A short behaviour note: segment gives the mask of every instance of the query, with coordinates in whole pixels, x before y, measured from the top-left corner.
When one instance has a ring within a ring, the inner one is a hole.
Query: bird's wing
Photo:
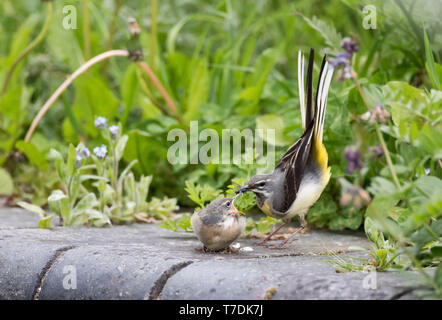
[[[296,141],[283,156],[276,166],[275,170],[282,170],[284,173],[284,200],[277,204],[273,204],[275,209],[281,212],[286,212],[295,200],[302,180],[312,144],[314,128],[312,121],[304,133],[303,136]]]

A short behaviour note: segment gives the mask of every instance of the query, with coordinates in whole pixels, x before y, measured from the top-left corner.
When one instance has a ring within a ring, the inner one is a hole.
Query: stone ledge
[[[333,232],[314,230],[306,235],[296,235],[294,240],[282,249],[271,250],[265,247],[253,247],[254,239],[240,239],[241,247],[250,246],[254,251],[242,251],[236,254],[214,253],[205,254],[195,249],[202,247],[193,234],[181,234],[162,229],[155,225],[138,224],[127,226],[116,226],[108,228],[59,227],[49,230],[31,227],[35,217],[20,209],[1,209],[0,214],[0,225],[9,227],[0,228],[0,299],[264,299],[368,299],[415,298],[411,295],[400,296],[405,289],[406,280],[398,277],[395,273],[377,273],[378,290],[363,289],[362,280],[368,273],[337,273],[327,261],[333,258],[326,255],[333,251],[345,256],[349,246],[368,247],[369,243],[361,232]],[[76,289],[66,288],[67,277],[73,276],[71,267],[75,268]]]

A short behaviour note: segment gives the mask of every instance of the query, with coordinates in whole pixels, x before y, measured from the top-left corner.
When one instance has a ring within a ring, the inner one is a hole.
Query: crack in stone
[[[402,297],[408,294],[413,294],[414,290],[419,289],[419,287],[409,287],[411,288],[406,288],[406,289],[402,291],[397,293],[391,297],[390,296],[390,300],[398,300]]]
[[[63,247],[59,249],[57,249],[55,253],[51,258],[46,264],[39,275],[33,292],[32,299],[35,300],[39,300],[40,293],[45,280],[49,272],[56,261],[63,253],[69,250],[74,248],[74,246],[66,246],[68,247]]]
[[[149,294],[144,297],[144,300],[160,300],[160,297],[163,290],[168,280],[175,274],[194,262],[195,261],[186,261],[174,265],[162,273],[161,275],[155,283],[151,290]]]

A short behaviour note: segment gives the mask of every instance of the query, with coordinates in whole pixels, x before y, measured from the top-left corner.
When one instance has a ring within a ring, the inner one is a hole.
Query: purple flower
[[[384,154],[384,150],[382,146],[381,145],[377,145],[370,148],[370,149],[372,153],[374,156],[379,158],[383,156]]]
[[[107,148],[104,144],[99,147],[95,147],[93,151],[96,156],[100,159],[104,159],[105,158],[107,153]]]
[[[116,125],[114,125],[110,127],[109,130],[112,138],[115,138],[117,136],[119,129],[120,128]]]
[[[361,160],[362,155],[360,151],[358,151],[355,147],[351,146],[344,148],[344,155],[347,161],[347,165],[346,172],[348,174],[352,174],[355,170],[360,169],[364,166]]]
[[[337,68],[342,66],[346,67],[345,66],[349,65],[349,61],[351,58],[351,54],[347,53],[340,53],[335,57],[337,58],[331,58],[329,59],[329,63],[335,68]]]
[[[358,52],[358,42],[348,37],[347,37],[343,39],[341,43],[341,48],[343,48],[347,53],[352,54],[356,52]]]
[[[97,117],[94,123],[94,124],[97,128],[102,129],[106,127],[107,125],[107,119],[104,117]]]

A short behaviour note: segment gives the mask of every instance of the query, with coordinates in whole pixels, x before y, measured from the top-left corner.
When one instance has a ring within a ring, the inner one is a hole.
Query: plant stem
[[[389,152],[381,131],[380,131],[378,123],[375,123],[375,127],[378,138],[383,148],[385,156],[386,156],[387,164],[392,175],[393,179],[394,182],[399,190],[401,190],[401,186],[393,166]],[[352,70],[351,75],[354,82],[357,88],[364,103],[368,110],[372,110],[371,109],[363,91],[357,79],[356,73]]]
[[[123,0],[116,0],[115,7],[112,20],[109,29],[109,36],[106,43],[106,51],[112,50],[112,46],[117,23],[118,15],[123,3]],[[107,72],[108,61],[106,59],[103,64],[102,71],[102,75],[105,76]]]
[[[155,60],[157,52],[157,27],[158,5],[158,1],[156,0],[151,0],[151,23],[150,38],[149,63],[152,68],[155,69]]]
[[[85,72],[91,67],[96,64],[111,57],[120,56],[128,57],[130,53],[126,50],[109,50],[94,57],[81,66],[62,83],[45,103],[40,110],[32,122],[30,127],[27,132],[24,141],[29,142],[38,124],[49,109],[54,104],[57,99],[69,86],[78,76]],[[141,67],[148,77],[153,83],[163,97],[172,113],[181,122],[176,105],[171,98],[154,73],[144,61],[138,61],[137,64]]]
[[[20,55],[13,63],[8,71],[3,84],[2,90],[0,96],[4,95],[7,89],[9,83],[11,79],[13,73],[19,63],[25,58],[27,54],[35,48],[44,38],[49,28],[50,23],[52,19],[53,7],[52,3],[48,2],[47,6],[47,10],[46,19],[44,24],[40,32],[36,38],[28,45]]]
[[[391,158],[384,139],[382,134],[379,128],[379,126],[376,122],[375,126],[376,132],[379,140],[384,150],[384,151],[386,158],[387,164],[390,170],[394,181],[398,189],[401,190],[401,186],[397,176],[395,172]]]
[[[91,59],[81,66],[73,73],[63,82],[46,102],[40,110],[34,119],[25,137],[25,142],[29,142],[38,124],[43,117],[49,109],[57,99],[67,88],[71,84],[73,80],[86,71],[92,66],[99,62],[107,59],[111,57],[120,56],[129,56],[129,52],[126,50],[112,50],[103,53]]]
[[[90,58],[91,52],[91,33],[90,28],[89,7],[89,1],[87,0],[83,0],[83,27],[84,47],[84,55],[86,60]]]
[[[178,111],[176,106],[172,99],[156,76],[147,64],[143,61],[138,61],[137,64],[143,69],[150,80],[155,86],[158,90],[164,99],[166,103],[169,107],[174,116],[178,116]]]

